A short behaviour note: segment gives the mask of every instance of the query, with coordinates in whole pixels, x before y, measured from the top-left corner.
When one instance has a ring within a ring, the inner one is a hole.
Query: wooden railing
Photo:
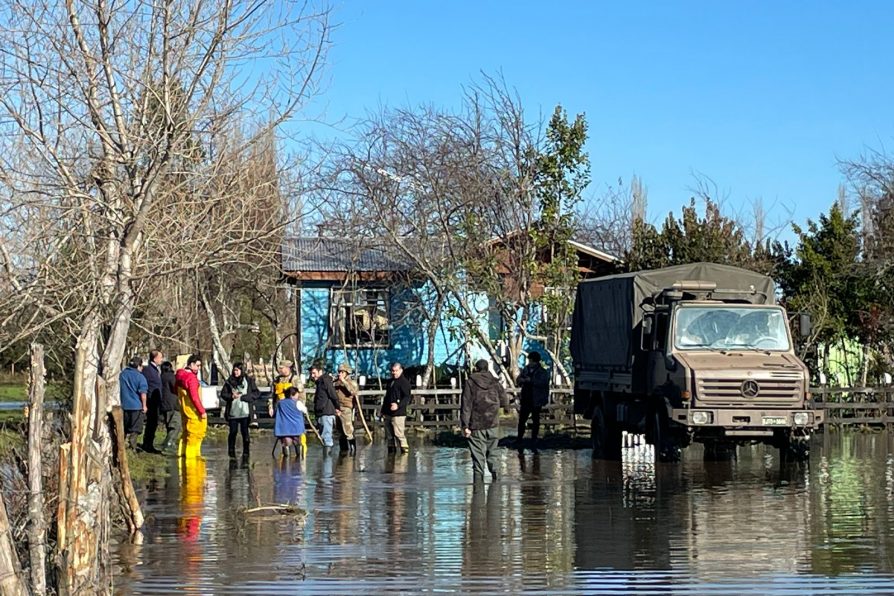
[[[855,425],[886,426],[894,423],[894,386],[882,387],[815,387],[811,389],[814,406],[826,410],[826,423],[838,425]]]
[[[460,424],[460,402],[462,390],[458,389],[413,389],[413,402],[409,410],[407,421],[408,426],[436,429],[458,428]],[[574,425],[572,390],[567,387],[554,387],[550,393],[550,402],[544,409],[541,418],[541,425],[547,427],[565,427]],[[362,390],[359,395],[366,420],[372,422],[379,413],[384,394],[383,390]],[[518,389],[513,388],[506,391],[511,399],[517,399]]]

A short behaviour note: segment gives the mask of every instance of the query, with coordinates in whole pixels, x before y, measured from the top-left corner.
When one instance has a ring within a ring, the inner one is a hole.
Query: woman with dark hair
[[[254,380],[245,374],[244,366],[240,361],[233,365],[232,373],[222,387],[220,395],[221,399],[224,403],[224,416],[229,425],[228,442],[228,453],[230,458],[235,458],[235,446],[237,432],[240,432],[243,440],[243,458],[248,458],[250,450],[249,424],[251,417],[252,404],[260,395]]]
[[[166,433],[162,447],[163,452],[171,450],[176,445],[179,438],[181,425],[181,417],[179,405],[179,400],[176,387],[176,378],[174,368],[171,362],[163,361],[160,369],[161,387],[160,420],[165,427]]]

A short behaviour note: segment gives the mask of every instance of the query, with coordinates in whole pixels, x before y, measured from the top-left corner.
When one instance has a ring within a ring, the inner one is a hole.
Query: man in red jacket
[[[201,400],[198,377],[198,373],[201,368],[201,358],[194,354],[188,358],[186,368],[178,370],[176,374],[176,384],[182,416],[182,432],[178,452],[179,456],[189,459],[201,456],[201,450],[202,442],[207,432],[207,416]]]

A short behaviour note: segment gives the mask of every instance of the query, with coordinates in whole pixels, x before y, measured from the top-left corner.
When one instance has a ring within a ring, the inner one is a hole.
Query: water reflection
[[[250,462],[229,463],[222,445],[208,445],[209,461],[173,468],[171,476],[146,485],[143,492],[149,517],[143,546],[121,545],[117,555],[121,571],[118,582],[126,592],[154,594],[184,591],[199,593],[333,593],[406,591],[600,593],[802,593],[894,593],[892,551],[894,540],[894,440],[888,435],[826,435],[817,441],[810,464],[782,465],[772,450],[740,447],[737,457],[707,462],[692,448],[680,464],[655,464],[648,445],[626,449],[623,462],[592,461],[587,451],[524,453],[500,450],[501,482],[473,485],[466,450],[422,447],[407,455],[388,455],[377,446],[363,450],[355,457],[342,457],[311,449],[306,460],[259,457]],[[246,517],[243,510],[269,503],[292,504],[307,510],[307,517]]]

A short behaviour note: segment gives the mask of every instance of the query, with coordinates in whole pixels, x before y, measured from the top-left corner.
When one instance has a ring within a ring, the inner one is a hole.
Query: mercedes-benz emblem
[[[751,398],[757,397],[760,391],[760,385],[755,381],[750,379],[743,382],[741,386],[741,393],[744,397]]]

